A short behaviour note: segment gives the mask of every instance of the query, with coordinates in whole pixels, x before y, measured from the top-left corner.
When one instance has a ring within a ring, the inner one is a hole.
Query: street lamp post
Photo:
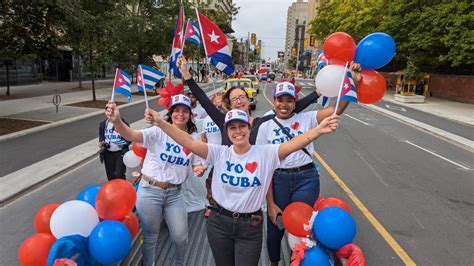
[[[296,68],[296,74],[298,74],[298,67],[299,63],[300,49],[301,33],[301,29],[303,28],[299,27],[298,28],[298,36],[297,51]]]

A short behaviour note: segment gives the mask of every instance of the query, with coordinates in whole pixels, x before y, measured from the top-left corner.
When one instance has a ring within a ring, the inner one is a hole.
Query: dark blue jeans
[[[320,188],[319,174],[315,166],[314,168],[294,173],[287,173],[276,170],[274,173],[272,182],[273,184],[273,193],[274,201],[282,211],[289,203],[294,202],[301,201],[313,206],[319,195]],[[280,262],[280,245],[284,234],[284,230],[279,230],[277,226],[268,217],[267,222],[267,246],[269,257],[271,262]]]

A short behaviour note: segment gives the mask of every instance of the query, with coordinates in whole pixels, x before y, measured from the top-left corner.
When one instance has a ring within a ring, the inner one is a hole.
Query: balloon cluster
[[[135,205],[137,196],[134,188],[130,182],[122,179],[114,179],[101,186],[97,185],[87,187],[81,191],[75,199],[60,204],[54,203],[48,204],[39,209],[34,218],[34,226],[36,233],[24,241],[21,245],[18,252],[19,261],[21,265],[52,265],[56,259],[72,259],[68,256],[76,255],[74,259],[78,264],[89,263],[114,264],[126,257],[131,246],[132,239],[137,233],[139,229],[138,219],[132,211]]]
[[[335,253],[340,260],[350,258],[350,262],[361,262],[357,264],[343,264],[352,266],[359,265],[365,265],[365,258],[360,248],[352,243],[356,234],[356,225],[349,205],[341,199],[335,197],[325,198],[320,196],[313,207],[303,202],[295,202],[291,203],[284,209],[282,217],[284,226],[288,233],[288,243],[293,252],[292,261],[291,266],[303,265],[335,265],[329,253]]]
[[[147,153],[147,149],[143,147],[140,143],[134,143],[132,146],[132,150],[125,153],[123,157],[123,161],[125,165],[129,168],[134,168],[138,166],[144,162]]]
[[[165,87],[162,89],[157,89],[156,92],[160,95],[160,99],[158,101],[157,105],[160,106],[165,106],[168,110],[170,107],[171,101],[171,97],[175,95],[180,94],[183,92],[184,85],[183,84],[179,84],[175,86],[169,81],[167,81]]]
[[[321,94],[328,97],[336,97],[339,93],[339,88],[343,77],[346,63],[354,62],[360,64],[362,69],[361,74],[362,78],[356,88],[357,96],[357,100],[362,103],[369,104],[377,102],[383,98],[386,90],[386,82],[382,75],[375,70],[383,67],[389,63],[395,55],[396,45],[392,37],[386,33],[378,32],[367,35],[356,45],[354,40],[349,34],[342,32],[335,32],[327,37],[323,45],[323,51],[318,58],[318,67],[320,58],[324,58],[325,61],[329,61],[329,65],[321,64],[322,68],[318,73],[315,80],[316,86]]]

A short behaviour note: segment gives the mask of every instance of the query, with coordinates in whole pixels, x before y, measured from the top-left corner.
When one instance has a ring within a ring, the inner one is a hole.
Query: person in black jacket
[[[129,149],[130,142],[124,139],[119,133],[115,131],[114,125],[107,120],[109,119],[105,119],[100,123],[99,128],[99,148],[101,149],[99,154],[101,163],[104,163],[108,181],[115,179],[126,179],[125,175],[126,167],[123,162],[123,156]],[[125,124],[130,125],[123,119],[122,119]]]

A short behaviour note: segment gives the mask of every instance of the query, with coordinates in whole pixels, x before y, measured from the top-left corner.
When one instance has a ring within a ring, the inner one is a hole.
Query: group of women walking
[[[312,142],[322,135],[334,132],[338,126],[338,118],[332,107],[318,111],[300,112],[317,99],[318,95],[315,91],[297,102],[295,86],[288,82],[279,82],[274,90],[275,113],[259,118],[253,118],[249,110],[249,99],[244,88],[235,87],[228,89],[223,96],[224,108],[218,107],[215,96],[213,102],[196,83],[187,69],[185,60],[182,56],[177,63],[190,90],[204,108],[212,121],[209,126],[214,128],[210,130],[211,142],[208,134],[204,140],[197,134],[191,113],[191,100],[185,95],[172,96],[171,107],[163,119],[157,111],[145,109],[145,120],[153,126],[140,131],[131,129],[121,120],[119,111],[115,103],[109,102],[106,109],[106,115],[121,135],[127,140],[141,143],[148,150],[142,169],[142,177],[137,197],[137,211],[143,228],[143,265],[154,265],[156,245],[162,219],[166,221],[173,241],[176,246],[175,265],[182,265],[187,247],[187,219],[181,187],[187,176],[187,169],[192,166],[195,176],[202,176],[207,166],[212,168],[208,197],[212,211],[207,220],[207,236],[216,265],[258,265],[262,248],[263,218],[262,208],[266,199],[268,206],[268,229],[267,242],[270,259],[273,265],[280,260],[280,244],[284,231],[276,226],[278,214],[292,201],[303,201],[312,205],[319,195],[319,176],[311,158]],[[337,113],[341,113],[348,103],[342,103]],[[351,70],[358,70],[359,66],[353,65]]]

